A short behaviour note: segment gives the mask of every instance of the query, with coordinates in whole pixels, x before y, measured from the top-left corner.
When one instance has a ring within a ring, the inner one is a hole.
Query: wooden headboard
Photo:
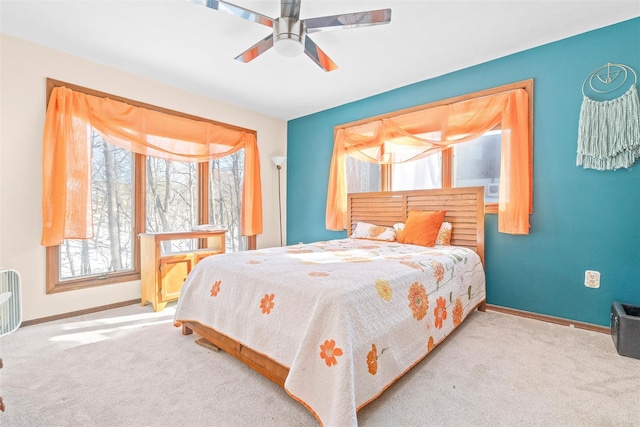
[[[451,244],[470,248],[477,252],[484,265],[484,187],[469,187],[463,188],[386,192],[352,193],[348,194],[348,216],[351,226],[350,235],[358,222],[365,222],[390,227],[399,222],[405,222],[409,210],[420,210],[424,211],[443,210],[447,211],[444,221],[450,222],[452,226],[452,235]]]

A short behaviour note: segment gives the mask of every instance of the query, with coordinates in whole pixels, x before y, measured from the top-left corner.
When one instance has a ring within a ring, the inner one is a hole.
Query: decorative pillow
[[[449,246],[450,244],[452,232],[452,224],[448,222],[443,222],[439,230],[436,240],[435,245],[444,245]]]
[[[446,211],[422,211],[410,210],[404,227],[401,232],[397,233],[396,238],[398,242],[403,243],[434,247],[438,233],[444,219]]]
[[[357,238],[377,240],[390,241],[395,241],[396,237],[396,231],[392,228],[381,226],[363,222],[358,222],[355,229],[353,233],[350,237],[353,238]]]
[[[441,245],[450,246],[450,244],[452,233],[452,224],[448,222],[443,222],[438,232],[436,240],[435,245]],[[397,237],[403,229],[406,223],[397,223],[392,226],[396,232]]]
[[[393,225],[394,230],[398,233],[402,231],[405,225],[405,223],[397,223]]]

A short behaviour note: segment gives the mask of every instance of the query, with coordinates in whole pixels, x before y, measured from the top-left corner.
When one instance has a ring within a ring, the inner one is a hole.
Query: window
[[[209,207],[209,224],[221,224],[227,226],[226,246],[227,252],[235,252],[248,249],[248,240],[241,235],[241,227],[240,223],[241,213],[240,208],[241,204],[245,151],[241,150],[226,157],[209,162],[209,186],[210,190],[208,199]]]
[[[146,157],[146,198],[145,217],[146,221],[145,232],[168,232],[189,231],[197,224],[198,204],[198,181],[197,164],[188,162],[179,162],[150,157]],[[166,253],[195,250],[198,244],[197,239],[183,239],[181,240],[167,240],[162,242],[162,253]]]
[[[526,234],[530,231],[528,215],[532,212],[532,179],[533,79],[503,86],[340,125],[335,128],[335,142],[327,195],[326,225],[328,230],[342,230],[348,227],[346,216],[346,193],[356,191],[379,191],[484,186],[486,213],[498,213],[498,231],[512,234]]]
[[[94,234],[94,239],[72,240],[64,240],[60,248],[60,257],[59,278],[63,280],[98,276],[99,279],[104,279],[112,271],[132,271],[134,267],[134,229],[132,221],[134,217],[133,174],[134,176],[133,154],[108,143],[95,131],[92,135],[92,191]]]
[[[452,188],[462,187],[481,186],[485,187],[485,195],[486,211],[490,213],[497,213],[498,193],[500,178],[501,136],[500,130],[492,130],[475,139],[455,145],[448,149],[414,161],[386,166],[390,169],[391,177],[390,191],[443,188],[443,183]],[[449,168],[443,167],[443,164],[450,164]]]
[[[378,164],[359,160],[349,156],[345,157],[346,167],[346,174],[347,190],[349,193],[364,192],[372,192],[381,191],[382,185],[381,176],[382,166]]]
[[[94,237],[90,239],[64,239],[60,245],[47,247],[47,293],[56,292],[140,279],[138,234],[144,232],[187,231],[199,223],[208,222],[228,226],[226,250],[230,252],[255,248],[255,236],[241,236],[241,208],[244,174],[244,149],[214,160],[199,163],[174,161],[138,154],[108,143],[95,129],[91,134],[91,189]],[[166,241],[174,246],[163,250],[177,251],[195,249],[198,244],[197,238],[181,241]],[[47,81],[55,86],[56,81]]]
[[[492,130],[480,137],[454,146],[450,149],[452,165],[451,172],[451,188],[461,187],[484,186],[484,194],[487,207],[498,202],[498,192],[500,181],[501,139],[501,130]]]
[[[395,191],[419,189],[429,189],[442,188],[443,177],[442,158],[442,153],[436,153],[431,155],[417,160],[387,166],[391,171],[391,183],[390,190]]]
[[[189,231],[197,224],[198,202],[198,184],[197,163],[171,161],[147,156],[146,179],[146,210],[145,215],[147,232],[166,232]]]
[[[347,184],[347,192],[356,192],[393,191],[443,188],[443,183],[452,188],[462,187],[483,186],[485,190],[486,212],[497,213],[498,194],[500,180],[501,130],[493,130],[473,140],[458,144],[446,150],[415,160],[389,165],[380,165],[359,160],[352,157],[346,156]],[[383,185],[386,181],[380,177],[387,174],[390,176],[389,185]],[[443,167],[443,164],[451,164],[449,168]]]

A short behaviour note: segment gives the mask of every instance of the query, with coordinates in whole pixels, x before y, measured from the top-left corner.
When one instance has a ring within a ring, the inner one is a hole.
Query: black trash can
[[[612,338],[618,354],[638,359],[640,359],[640,306],[636,306],[614,302],[611,307],[610,325]]]

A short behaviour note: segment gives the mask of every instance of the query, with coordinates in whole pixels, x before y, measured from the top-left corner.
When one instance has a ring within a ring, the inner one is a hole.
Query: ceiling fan
[[[335,29],[346,29],[390,23],[392,9],[383,9],[312,18],[299,20],[301,0],[281,0],[281,13],[279,18],[272,18],[224,1],[204,0],[204,6],[273,28],[273,33],[263,39],[236,57],[236,60],[247,63],[271,48],[275,46],[276,51],[285,56],[296,56],[303,52],[324,70],[328,72],[338,68],[336,64],[307,36],[311,33]]]

